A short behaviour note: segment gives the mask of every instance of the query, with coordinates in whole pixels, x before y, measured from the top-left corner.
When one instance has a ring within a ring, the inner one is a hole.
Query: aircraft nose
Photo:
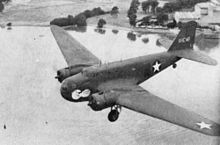
[[[61,86],[60,91],[61,94],[63,98],[69,101],[74,101],[72,98],[72,93],[76,88],[76,84],[74,83],[69,83],[66,81],[64,81]]]

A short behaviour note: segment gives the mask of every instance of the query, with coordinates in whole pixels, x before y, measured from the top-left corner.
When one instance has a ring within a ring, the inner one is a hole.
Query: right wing
[[[111,84],[103,85],[99,88],[104,91],[109,90],[110,94],[108,95],[117,96],[115,99],[116,100],[116,104],[135,111],[154,117],[174,124],[205,134],[215,136],[220,136],[220,125],[198,114],[183,108],[167,101],[154,95],[140,87],[133,84],[126,84],[122,85],[121,83],[114,82]]]
[[[51,29],[52,33],[65,59],[68,65],[69,66],[79,64],[89,64],[94,65],[92,64],[97,64],[101,61],[99,59],[90,52],[82,45],[71,36],[63,29],[60,27],[53,25],[52,24]]]

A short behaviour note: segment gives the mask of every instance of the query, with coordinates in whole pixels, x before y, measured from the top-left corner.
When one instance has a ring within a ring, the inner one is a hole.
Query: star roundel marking
[[[200,128],[201,129],[205,129],[203,128],[210,129],[211,129],[211,126],[213,125],[209,124],[208,124],[202,121],[201,123],[196,123]]]
[[[160,70],[161,63],[158,61],[156,61],[152,67],[153,67],[153,72],[159,72]]]

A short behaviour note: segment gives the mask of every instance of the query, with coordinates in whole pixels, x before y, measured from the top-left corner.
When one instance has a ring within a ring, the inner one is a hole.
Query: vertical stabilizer
[[[187,49],[192,49],[193,47],[195,36],[195,35],[197,24],[195,21],[191,21],[187,23],[183,25],[183,26],[176,38],[170,47],[168,51],[180,50]]]
[[[187,23],[186,23],[182,28],[174,41],[168,50],[168,52],[178,57],[188,59],[190,60],[199,62],[204,63],[210,65],[217,65],[217,61],[213,59],[206,54],[199,51],[194,51],[193,48],[194,41],[195,37],[195,35],[197,24],[195,21],[191,21]]]

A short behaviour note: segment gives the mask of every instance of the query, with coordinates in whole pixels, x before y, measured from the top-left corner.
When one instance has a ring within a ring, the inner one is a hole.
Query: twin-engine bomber
[[[211,65],[217,65],[216,61],[205,54],[201,52],[192,50],[194,42],[197,23],[192,21],[185,24],[168,50],[169,51],[124,60],[122,61],[118,61],[106,64],[101,64],[99,59],[90,52],[64,30],[57,26],[51,26],[51,30],[58,45],[69,67],[57,71],[57,75],[56,78],[62,83],[60,90],[62,96],[67,100],[73,102],[79,102],[88,101],[88,105],[95,111],[99,111],[106,108],[112,108],[107,118],[112,122],[118,119],[122,107],[123,107],[151,116],[183,127],[205,134],[215,136],[220,136],[220,126],[219,124],[204,117],[198,114],[171,103],[152,94],[138,85],[170,66],[176,67],[176,62],[183,58]]]

